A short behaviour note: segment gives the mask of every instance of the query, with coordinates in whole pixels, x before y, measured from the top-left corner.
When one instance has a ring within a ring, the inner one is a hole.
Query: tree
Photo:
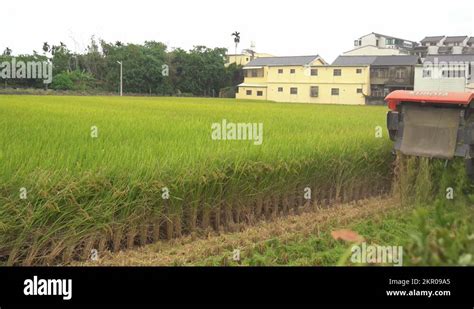
[[[71,52],[69,51],[67,47],[64,43],[60,42],[60,44],[58,45],[54,45],[51,47],[52,61],[54,72],[54,74],[59,74],[64,72],[68,72],[72,70],[70,64],[70,60],[72,56]]]
[[[17,58],[27,61],[50,61],[53,65],[53,89],[70,90],[91,90],[95,89],[116,92],[119,86],[119,67],[117,61],[123,62],[123,88],[125,92],[134,93],[145,93],[153,95],[172,95],[177,94],[201,96],[217,96],[222,88],[234,86],[241,82],[242,69],[234,65],[226,68],[224,64],[227,50],[223,48],[210,48],[199,45],[188,51],[178,48],[169,51],[165,44],[155,41],[147,41],[143,44],[130,44],[119,42],[107,42],[103,40],[97,40],[92,36],[89,44],[83,53],[74,53],[62,42],[51,45],[44,41],[42,48],[43,53],[39,54],[35,52],[29,55],[21,55]],[[23,79],[9,81],[9,86],[44,88],[42,80]],[[7,61],[12,53],[8,47],[0,56],[0,60]],[[239,43],[240,33],[234,32],[235,42]]]
[[[187,93],[191,93],[195,95],[212,96],[217,96],[220,89],[225,85],[226,79],[226,74],[224,61],[227,50],[223,48],[217,48],[211,49],[204,46],[195,46],[191,51],[187,52],[180,49],[175,50],[172,64],[176,69],[176,75],[174,79],[175,87],[181,91]]]

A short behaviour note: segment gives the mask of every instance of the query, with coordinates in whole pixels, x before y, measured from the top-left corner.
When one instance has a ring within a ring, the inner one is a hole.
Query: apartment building
[[[354,49],[351,50],[344,53],[344,55],[360,56],[365,55],[407,55],[411,54],[413,49],[419,44],[416,42],[391,36],[381,34],[372,32],[359,38],[354,41]]]
[[[463,54],[474,54],[474,37],[465,36],[430,36],[426,37],[420,41],[421,45],[415,48],[415,54],[425,59],[428,55],[447,55],[454,54],[452,55]]]
[[[269,100],[279,102],[304,103],[351,104],[365,104],[365,97],[370,95],[369,76],[369,66],[363,65],[346,66],[342,65],[330,65],[317,55],[310,56],[272,57],[255,59],[244,66],[244,82],[239,85],[236,97],[242,99]]]

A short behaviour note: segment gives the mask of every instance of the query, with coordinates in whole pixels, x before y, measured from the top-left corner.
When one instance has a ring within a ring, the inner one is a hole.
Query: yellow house
[[[263,57],[272,57],[274,56],[266,53],[254,53],[253,56],[249,53],[243,53],[241,54],[230,54],[226,55],[226,60],[225,65],[226,67],[233,63],[244,66],[254,59],[260,58]]]
[[[244,66],[244,82],[238,86],[237,99],[248,99],[267,100],[279,102],[310,103],[349,104],[365,104],[365,96],[370,95],[370,71],[369,66],[330,66],[318,55],[312,56],[272,57],[255,59]]]

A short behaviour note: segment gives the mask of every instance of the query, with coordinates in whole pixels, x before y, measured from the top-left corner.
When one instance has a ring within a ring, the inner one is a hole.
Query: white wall
[[[378,47],[385,47],[385,38],[383,37],[378,38],[375,34],[369,34],[361,38],[361,46],[372,45],[377,47],[376,42],[378,39],[379,43]]]
[[[415,69],[415,74],[414,91],[439,91],[460,92],[469,91],[466,87],[466,78],[443,78],[423,77],[423,66],[417,66]],[[433,69],[432,76],[438,76],[437,71],[438,70],[435,66]]]

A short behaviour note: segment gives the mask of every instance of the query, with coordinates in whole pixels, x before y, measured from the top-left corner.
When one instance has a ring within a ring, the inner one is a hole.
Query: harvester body
[[[391,139],[394,143],[394,150],[399,151],[403,154],[417,156],[446,159],[451,159],[455,157],[463,157],[466,161],[469,175],[474,175],[474,167],[472,163],[474,156],[474,93],[468,92],[454,92],[408,91],[398,90],[389,94],[386,99],[390,110],[387,115],[387,125]]]

